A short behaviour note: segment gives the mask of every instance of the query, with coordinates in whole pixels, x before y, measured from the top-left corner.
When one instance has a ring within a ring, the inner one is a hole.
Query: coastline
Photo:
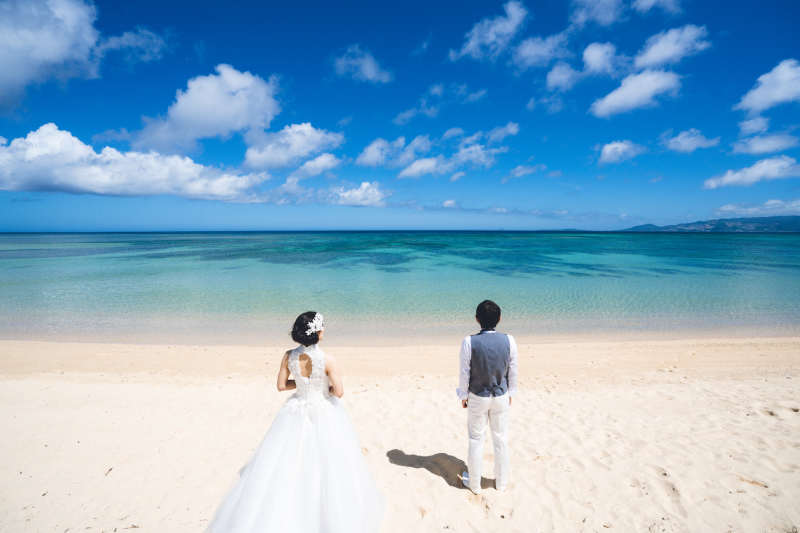
[[[19,321],[22,326],[0,321],[0,341],[55,342],[98,344],[256,347],[292,345],[287,324],[293,323],[294,316],[268,317],[185,317],[177,323],[173,317],[155,315],[120,324],[100,323],[93,320],[64,319],[63,323],[53,323],[31,318]],[[538,344],[584,342],[617,342],[664,341],[800,337],[800,325],[790,321],[776,322],[774,317],[765,317],[763,322],[720,324],[695,323],[693,317],[678,321],[674,319],[626,320],[616,317],[593,320],[563,317],[545,320],[506,318],[499,327],[502,332],[512,334],[519,344]],[[479,331],[470,317],[437,322],[419,317],[412,320],[390,317],[390,328],[385,320],[333,316],[326,320],[326,347],[389,348],[403,346],[459,345],[463,338]]]
[[[532,379],[557,372],[567,375],[583,375],[593,379],[624,376],[628,373],[667,371],[710,377],[719,373],[765,371],[774,371],[800,365],[800,337],[697,338],[654,340],[588,341],[529,343],[518,342],[520,379]],[[295,346],[289,343],[281,347],[177,345],[0,340],[0,377],[55,373],[100,373],[125,375],[144,374],[181,374],[202,377],[233,376],[260,380],[276,374],[283,353]],[[381,378],[412,375],[455,376],[460,343],[380,347],[350,346],[330,346],[325,341],[319,346],[336,357],[344,376]]]
[[[520,344],[519,392],[511,411],[512,480],[506,493],[495,492],[492,479],[483,480],[484,491],[479,497],[460,487],[458,477],[466,455],[465,414],[454,396],[458,346],[362,347],[322,347],[338,358],[344,377],[346,406],[359,435],[364,456],[388,502],[382,532],[427,531],[671,531],[788,530],[800,524],[800,436],[800,337]],[[93,529],[104,533],[135,526],[142,531],[202,531],[231,480],[265,433],[289,394],[276,392],[274,384],[281,353],[291,347],[189,346],[105,344],[28,341],[0,341],[0,449],[0,531],[27,532]],[[486,445],[484,473],[492,478],[492,445]]]

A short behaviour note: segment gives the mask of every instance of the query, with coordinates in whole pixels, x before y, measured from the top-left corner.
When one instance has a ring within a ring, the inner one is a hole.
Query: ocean
[[[251,232],[243,233],[132,233],[0,234],[0,339],[17,339],[146,343],[292,346],[288,334],[295,316],[310,309],[324,313],[328,345],[447,345],[478,329],[473,314],[478,302],[490,298],[501,306],[504,318],[498,330],[514,334],[519,342],[705,337],[786,336],[800,334],[800,234],[696,234],[468,232]]]

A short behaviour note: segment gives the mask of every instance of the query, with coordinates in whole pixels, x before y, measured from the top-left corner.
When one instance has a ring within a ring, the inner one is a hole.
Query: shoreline
[[[793,368],[800,364],[800,337],[712,338],[669,340],[584,341],[537,343],[518,343],[520,379],[530,379],[556,373],[594,378],[609,378],[638,373],[660,371],[689,373],[695,375]],[[38,374],[56,372],[127,374],[136,373],[178,373],[201,376],[250,376],[258,378],[276,375],[283,353],[295,346],[272,347],[99,343],[0,340],[0,375]],[[456,375],[460,342],[447,345],[374,347],[327,346],[324,341],[319,347],[337,358],[343,375],[376,378],[422,374],[441,376]]]
[[[185,329],[158,328],[150,321],[144,321],[137,330],[147,331],[147,335],[137,335],[115,330],[104,333],[81,331],[48,331],[31,332],[0,328],[0,342],[56,342],[88,344],[203,346],[252,348],[281,345],[293,345],[284,323],[291,323],[288,318],[277,324],[271,323],[263,327],[238,327],[233,324],[215,324],[193,323]],[[683,325],[670,325],[657,329],[632,328],[625,325],[614,327],[605,324],[563,323],[559,329],[537,329],[528,324],[511,320],[503,322],[499,329],[514,336],[518,344],[550,344],[608,342],[678,341],[689,340],[800,338],[800,324],[790,324],[768,327],[762,325],[688,328]],[[384,348],[459,345],[464,337],[478,332],[468,320],[454,325],[438,325],[431,326],[408,324],[395,326],[382,335],[363,333],[376,330],[378,326],[363,322],[357,327],[341,324],[332,324],[325,344],[330,347]]]

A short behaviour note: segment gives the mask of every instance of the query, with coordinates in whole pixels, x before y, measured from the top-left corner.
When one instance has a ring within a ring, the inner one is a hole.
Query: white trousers
[[[469,393],[468,406],[468,425],[469,447],[468,460],[469,488],[474,492],[479,492],[482,473],[483,459],[483,449],[487,424],[487,418],[491,430],[494,452],[494,469],[496,488],[504,491],[508,481],[510,459],[509,458],[508,435],[509,398],[507,394],[494,397],[482,397]]]

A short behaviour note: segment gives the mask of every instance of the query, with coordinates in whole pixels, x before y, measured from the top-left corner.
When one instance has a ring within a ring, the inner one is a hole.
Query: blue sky
[[[383,229],[618,229],[645,223],[668,224],[711,218],[800,214],[800,2],[786,1],[613,0],[457,1],[387,3],[365,2],[87,2],[83,0],[0,1],[0,231]]]

